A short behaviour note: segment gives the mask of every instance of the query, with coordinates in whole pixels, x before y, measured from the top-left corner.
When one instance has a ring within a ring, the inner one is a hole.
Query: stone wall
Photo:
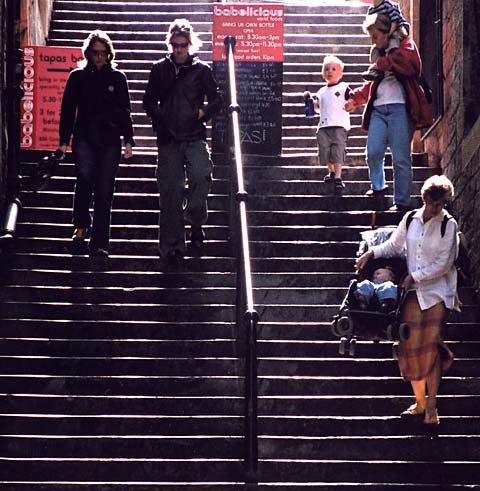
[[[444,112],[443,116],[427,137],[425,143],[429,155],[430,165],[441,167],[444,172],[454,183],[456,194],[454,204],[454,209],[470,246],[470,259],[472,264],[474,284],[480,292],[480,249],[478,245],[480,238],[480,119],[472,120],[471,100],[478,96],[472,93],[474,86],[470,82],[471,73],[479,71],[472,53],[478,53],[480,49],[478,23],[470,22],[476,11],[475,0],[467,0],[460,2],[456,0],[443,0],[443,63],[444,85]],[[464,31],[468,24],[468,36]]]
[[[31,45],[40,46],[45,45],[48,34],[50,20],[53,4],[53,0],[21,0],[21,6],[22,16],[21,27],[23,35],[22,38],[22,45]]]

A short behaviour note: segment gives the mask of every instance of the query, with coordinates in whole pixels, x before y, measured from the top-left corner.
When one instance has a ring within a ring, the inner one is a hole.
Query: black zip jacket
[[[210,67],[195,56],[190,56],[184,65],[176,65],[172,59],[169,54],[165,58],[155,63],[152,68],[143,101],[143,105],[147,114],[152,120],[153,129],[157,134],[157,144],[164,144],[174,141],[193,141],[206,138],[206,122],[222,108],[222,101],[217,83]],[[205,112],[205,116],[198,120],[198,115],[200,108]]]
[[[123,135],[125,143],[134,144],[130,101],[127,82],[124,73],[106,64],[100,71],[90,64],[83,68],[75,69],[70,74],[66,84],[62,100],[59,131],[60,145],[69,143],[72,135],[84,138],[94,144],[114,143]]]

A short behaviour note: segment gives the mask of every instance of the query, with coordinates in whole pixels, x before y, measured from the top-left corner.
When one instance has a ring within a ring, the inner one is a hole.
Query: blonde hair
[[[376,29],[384,33],[389,33],[391,28],[392,21],[388,15],[380,14],[371,14],[366,16],[365,20],[362,25],[362,30],[363,28],[364,33],[369,34],[371,29]]]
[[[115,68],[116,64],[114,61],[115,55],[115,51],[111,40],[107,33],[101,30],[97,29],[89,34],[88,36],[84,41],[82,47],[82,53],[84,57],[84,60],[81,60],[78,64],[79,67],[82,68],[86,67],[91,61],[91,53],[93,46],[96,42],[100,42],[104,45],[107,52],[107,58],[106,63],[111,66]]]
[[[374,272],[374,274],[378,271],[386,271],[388,274],[389,281],[390,281],[394,282],[395,278],[395,276],[394,272],[392,268],[388,266],[384,266],[386,267],[377,268]]]
[[[173,38],[177,36],[181,36],[185,38],[189,44],[189,54],[192,54],[198,50],[202,45],[202,42],[198,36],[194,31],[193,27],[187,19],[183,18],[178,18],[180,19],[176,19],[170,24],[167,35],[165,39],[169,52],[173,51],[171,44]]]
[[[339,66],[341,66],[340,67],[343,73],[344,65],[343,61],[339,58],[333,55],[328,55],[324,57],[322,65],[322,74],[325,75],[325,66],[330,63],[333,63]]]
[[[424,183],[421,189],[421,194],[423,202],[427,199],[435,202],[436,201],[442,200],[446,203],[452,201],[454,194],[454,187],[451,181],[444,175],[434,175],[427,179]]]

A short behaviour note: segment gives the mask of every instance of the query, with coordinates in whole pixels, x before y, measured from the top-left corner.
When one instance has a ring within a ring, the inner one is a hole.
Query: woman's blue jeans
[[[393,186],[394,204],[405,206],[410,206],[412,179],[411,146],[414,130],[414,125],[407,112],[405,104],[387,104],[385,105],[374,106],[369,124],[366,154],[370,180],[374,190],[381,190],[386,187],[384,167],[384,160],[387,147],[389,147],[392,155],[393,167]]]
[[[89,247],[92,251],[101,248],[108,251],[110,236],[110,222],[116,172],[121,158],[121,142],[100,145],[96,145],[79,138],[74,138],[72,148],[75,161],[76,180],[73,207],[73,225],[77,228],[91,228],[91,237]],[[93,222],[90,213],[90,207],[93,195]]]

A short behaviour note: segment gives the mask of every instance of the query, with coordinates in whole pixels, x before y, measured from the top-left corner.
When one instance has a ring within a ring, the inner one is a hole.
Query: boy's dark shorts
[[[326,127],[324,128],[319,128],[316,134],[318,149],[319,165],[326,165],[329,163],[344,163],[345,161],[348,132],[344,127]]]

